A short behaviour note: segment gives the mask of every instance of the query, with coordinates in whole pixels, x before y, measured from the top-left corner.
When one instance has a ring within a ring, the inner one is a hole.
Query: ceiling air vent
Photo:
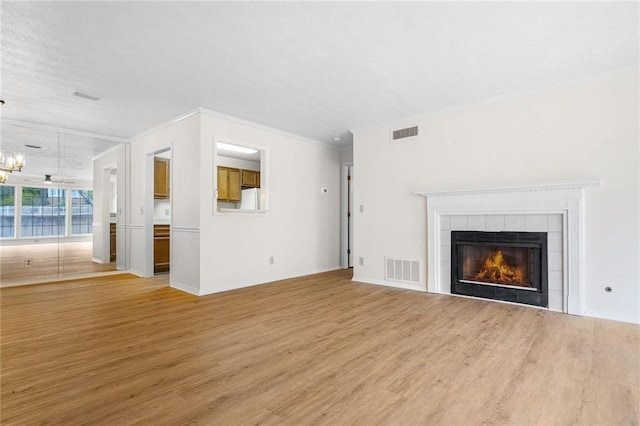
[[[415,126],[393,130],[392,133],[392,141],[394,141],[409,138],[418,136],[418,127],[417,125]]]

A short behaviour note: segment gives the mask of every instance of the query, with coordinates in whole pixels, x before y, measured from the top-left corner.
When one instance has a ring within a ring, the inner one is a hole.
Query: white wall
[[[342,148],[340,151],[341,159],[341,163],[352,163],[353,161],[353,146],[348,146],[350,147]]]
[[[199,246],[200,206],[200,119],[198,114],[194,114],[173,123],[161,126],[133,139],[131,145],[131,206],[132,210],[131,265],[132,271],[140,275],[153,275],[152,261],[153,257],[153,154],[171,147],[170,180],[172,209],[171,214],[171,269],[170,276],[171,284],[189,291],[197,293],[199,284],[199,265],[200,257]]]
[[[586,244],[585,265],[586,314],[592,316],[640,322],[640,211],[638,69],[551,90],[401,123],[354,131],[355,197],[355,280],[377,282],[384,281],[384,257],[426,260],[426,207],[423,198],[412,195],[412,191],[588,178],[601,178],[601,186],[586,189]],[[420,124],[421,136],[416,139],[389,143],[389,130],[404,125]],[[605,293],[604,286],[613,286],[613,292]],[[364,266],[358,266],[358,257],[364,257]],[[363,205],[364,213],[359,213],[359,205]]]
[[[224,166],[234,168],[244,169],[245,170],[260,171],[260,161],[252,161],[221,156],[219,156],[218,163],[219,166]]]
[[[117,205],[112,207],[116,210],[116,268],[123,270],[129,267],[128,261],[127,242],[129,237],[128,228],[128,210],[126,193],[129,189],[127,185],[128,175],[127,158],[129,146],[125,144],[121,144],[93,158],[93,183],[94,199],[93,222],[93,259],[105,263],[110,263],[109,217],[113,196],[112,177],[107,170],[117,168],[115,183],[117,194]]]
[[[340,204],[340,151],[279,132],[204,113],[202,117],[201,160],[201,255],[200,270],[201,282],[200,293],[204,294],[272,281],[280,278],[304,275],[339,268]],[[213,144],[218,139],[266,149],[268,158],[267,172],[264,178],[268,180],[269,212],[265,214],[213,214],[214,183]],[[269,264],[269,256],[274,256],[274,265]],[[328,193],[320,193],[323,187],[328,189]]]

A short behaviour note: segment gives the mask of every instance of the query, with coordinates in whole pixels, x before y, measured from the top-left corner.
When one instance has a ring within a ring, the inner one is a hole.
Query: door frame
[[[351,168],[351,176],[353,173],[353,162],[346,162],[341,164],[341,251],[341,266],[344,270],[348,268],[353,264],[349,261],[351,256],[352,261],[354,254],[352,244],[353,246],[353,234],[354,216],[351,208],[351,217],[349,218],[350,207],[353,206],[353,198],[350,194],[350,188],[349,173]],[[353,188],[351,188],[351,195],[353,192]],[[351,253],[348,252],[350,248]]]
[[[94,258],[93,260],[99,260],[99,263],[106,264],[111,263],[110,256],[110,221],[111,189],[111,172],[113,169],[118,170],[118,162],[116,161],[105,165],[101,170],[102,188],[102,198],[101,225],[101,237],[100,258],[98,259]],[[117,215],[116,218],[116,236],[118,231],[117,222]],[[117,253],[115,263],[117,264]],[[114,190],[117,191],[117,186]]]
[[[145,242],[144,277],[151,277],[155,275],[154,270],[154,178],[154,157],[159,154],[169,151],[171,153],[169,167],[169,185],[170,195],[173,184],[173,141],[167,146],[162,147],[150,152],[145,153],[144,182],[144,236]],[[173,197],[170,196],[169,201],[170,207],[170,227],[172,226],[173,216]],[[173,240],[170,236],[170,263],[171,261],[171,254],[173,251]],[[168,275],[171,281],[171,268]]]

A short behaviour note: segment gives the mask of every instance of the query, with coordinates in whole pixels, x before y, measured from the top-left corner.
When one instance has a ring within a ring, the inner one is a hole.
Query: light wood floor
[[[18,245],[14,246],[6,245],[0,246],[0,284],[12,283],[31,280],[56,278],[62,276],[70,276],[97,272],[116,271],[116,263],[99,264],[92,261],[92,241],[86,242],[67,242],[59,244],[55,242],[42,244]],[[32,260],[30,267],[25,265],[28,258]]]
[[[589,424],[602,425],[640,423],[640,326],[490,302],[400,290],[349,282],[350,271],[337,271],[199,298],[167,287],[167,275],[143,280],[129,275],[1,290],[1,424],[183,424],[328,424],[467,425],[482,424],[547,425]]]

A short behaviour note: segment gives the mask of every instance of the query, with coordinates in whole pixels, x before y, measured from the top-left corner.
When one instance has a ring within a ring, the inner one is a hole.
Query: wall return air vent
[[[419,272],[420,266],[418,261],[389,258],[385,257],[385,276],[387,280],[398,281],[402,282],[415,283],[419,283]]]
[[[419,134],[419,129],[417,125],[416,126],[408,127],[400,129],[396,129],[391,131],[391,140],[394,141],[410,138],[417,137]]]

